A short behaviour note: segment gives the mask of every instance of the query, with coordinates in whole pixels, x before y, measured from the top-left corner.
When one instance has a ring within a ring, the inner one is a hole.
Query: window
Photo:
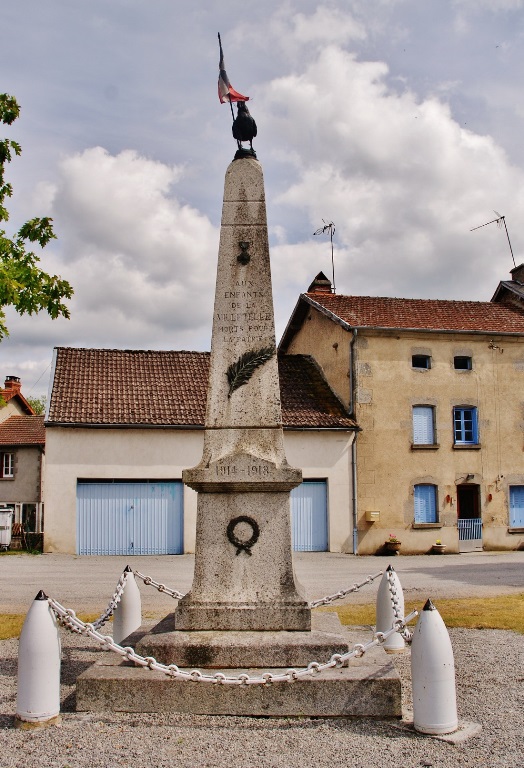
[[[524,486],[510,486],[509,491],[510,497],[509,510],[510,508],[509,517],[509,528],[524,528]]]
[[[14,478],[14,453],[2,453],[0,456],[0,477],[5,478]]]
[[[461,406],[453,408],[454,432],[454,443],[458,445],[470,445],[478,443],[477,409],[474,407]]]
[[[413,445],[431,445],[435,443],[434,416],[434,408],[431,406],[413,406]]]
[[[431,369],[431,357],[428,355],[412,355],[412,367],[422,369]]]
[[[414,523],[437,523],[437,490],[436,486],[428,484],[420,484],[414,486]]]
[[[454,356],[454,366],[455,370],[472,370],[472,358],[468,356]]]

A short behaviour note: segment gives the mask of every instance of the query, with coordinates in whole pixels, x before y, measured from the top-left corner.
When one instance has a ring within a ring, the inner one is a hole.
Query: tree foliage
[[[30,250],[31,244],[36,244],[43,248],[55,237],[51,218],[47,217],[40,218],[36,217],[23,224],[13,238],[9,238],[4,229],[0,229],[0,340],[9,333],[5,323],[4,307],[13,306],[19,314],[33,314],[44,310],[53,318],[70,316],[69,310],[63,300],[71,298],[73,290],[70,284],[59,276],[48,274],[39,267],[40,258]],[[12,196],[12,185],[5,181],[5,168],[14,156],[22,154],[19,143],[11,139],[0,140],[0,223],[9,220],[9,214],[5,205],[6,199]],[[15,98],[7,94],[0,94],[0,121],[5,125],[11,125],[19,116],[20,108]]]
[[[42,415],[45,413],[47,398],[45,395],[38,397],[32,397],[30,396],[26,398],[28,402],[34,411],[36,415]]]

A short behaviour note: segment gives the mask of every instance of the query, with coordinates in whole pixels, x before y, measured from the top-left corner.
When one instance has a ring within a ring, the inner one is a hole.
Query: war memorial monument
[[[288,465],[284,451],[263,173],[251,143],[257,128],[243,100],[231,97],[242,105],[232,127],[239,149],[226,171],[217,270],[203,454],[199,465],[183,472],[183,482],[198,492],[195,568],[192,589],[155,628],[141,628],[122,644],[136,646],[137,653],[168,665],[238,676],[279,673],[348,652],[349,644],[360,639],[343,629],[335,613],[312,613],[293,572],[289,492],[302,482],[301,470]],[[288,683],[270,682],[266,685],[223,685],[181,681],[110,655],[82,674],[77,682],[77,709],[278,716],[401,716],[400,681],[383,648],[378,648],[344,666]]]

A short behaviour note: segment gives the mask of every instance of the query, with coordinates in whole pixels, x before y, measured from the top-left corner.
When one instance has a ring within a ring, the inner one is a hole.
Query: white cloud
[[[489,299],[499,279],[506,279],[509,267],[505,242],[495,232],[469,233],[470,228],[490,218],[492,209],[499,207],[509,219],[516,221],[524,201],[524,172],[510,164],[505,154],[491,137],[477,135],[457,125],[447,104],[434,97],[420,100],[411,91],[393,92],[387,85],[388,68],[381,62],[362,62],[333,44],[319,52],[302,72],[269,82],[259,96],[257,108],[263,110],[275,144],[287,144],[294,171],[278,201],[289,207],[307,211],[313,229],[319,226],[323,217],[335,220],[339,288],[342,292]],[[298,289],[303,291],[318,269],[313,263],[305,284],[297,284],[304,271],[299,266],[304,258],[312,259],[315,251],[302,245],[289,249],[287,260],[294,264],[289,270]]]

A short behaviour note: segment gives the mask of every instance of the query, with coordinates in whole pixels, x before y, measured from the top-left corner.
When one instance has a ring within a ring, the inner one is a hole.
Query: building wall
[[[0,407],[0,423],[5,421],[9,418],[14,415],[25,415],[26,412],[21,408],[16,398],[13,398],[7,402],[5,406]]]
[[[45,515],[44,551],[76,553],[76,488],[78,479],[181,479],[183,469],[197,465],[202,457],[203,430],[139,429],[85,429],[49,427],[46,432]],[[284,432],[285,449],[289,464],[303,468],[305,479],[327,479],[328,491],[329,538],[331,551],[347,551],[351,544],[351,477],[349,461],[350,445],[354,433],[320,431],[314,432]],[[184,486],[184,552],[193,552],[195,544],[197,493]]]
[[[0,478],[0,503],[8,502],[37,503],[42,500],[41,487],[41,467],[44,457],[42,452],[38,447],[2,446],[2,452],[14,453],[14,478]]]
[[[354,351],[355,387],[355,417],[362,430],[357,439],[357,475],[359,554],[372,554],[379,550],[391,532],[402,540],[401,552],[426,553],[437,538],[448,545],[448,551],[458,551],[457,508],[457,485],[465,482],[466,475],[474,475],[468,482],[480,485],[480,509],[483,522],[483,544],[485,549],[516,549],[524,547],[524,532],[509,532],[509,485],[524,485],[524,338],[494,336],[490,334],[460,334],[364,331],[359,329]],[[349,361],[346,355],[352,335],[313,309],[288,350],[313,355],[321,365],[330,384],[341,395]],[[453,406],[470,405],[478,408],[480,449],[453,447]],[[435,408],[437,449],[412,449],[412,409],[414,405],[430,405]],[[437,485],[439,526],[414,527],[414,486],[420,482]],[[432,364],[429,370],[413,369],[411,362],[413,354],[430,354]],[[473,357],[473,370],[454,370],[453,359],[456,355]],[[366,511],[378,511],[380,516],[377,522],[366,522]]]

